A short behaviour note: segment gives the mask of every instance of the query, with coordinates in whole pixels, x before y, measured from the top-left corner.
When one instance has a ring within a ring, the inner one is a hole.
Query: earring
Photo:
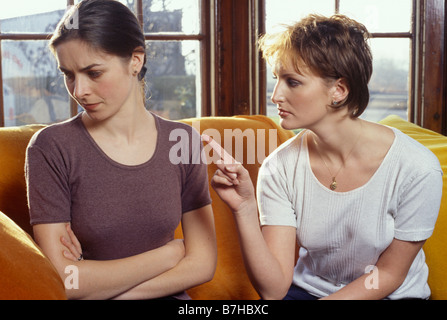
[[[340,103],[337,101],[333,101],[332,104],[334,106],[336,106]]]
[[[138,71],[136,70],[134,70],[133,74],[136,75],[138,74]]]

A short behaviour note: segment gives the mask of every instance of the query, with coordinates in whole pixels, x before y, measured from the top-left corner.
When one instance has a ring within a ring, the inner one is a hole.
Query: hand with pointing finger
[[[230,208],[235,214],[241,213],[248,208],[253,209],[253,206],[256,206],[255,191],[249,174],[247,170],[229,154],[215,141],[207,135],[202,135],[202,140],[208,143],[213,150],[218,154],[221,159],[216,164],[218,168],[211,181],[212,186],[219,196]]]

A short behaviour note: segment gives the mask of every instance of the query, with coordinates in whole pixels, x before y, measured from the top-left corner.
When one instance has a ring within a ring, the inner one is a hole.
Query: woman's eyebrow
[[[92,64],[88,66],[81,69],[80,68],[80,72],[84,72],[89,70],[95,67],[101,66],[101,64]],[[63,72],[70,72],[69,70],[61,66],[59,66],[59,69]]]
[[[86,67],[81,69],[80,71],[82,72],[87,71],[95,67],[101,66],[101,64],[94,64],[90,65]]]
[[[287,72],[283,73],[282,72],[279,76],[286,78],[290,77],[295,78],[305,78],[305,76],[299,73]]]

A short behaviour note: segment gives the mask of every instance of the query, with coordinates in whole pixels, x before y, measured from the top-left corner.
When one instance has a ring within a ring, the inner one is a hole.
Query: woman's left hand
[[[75,262],[83,260],[82,249],[80,243],[71,228],[70,224],[67,224],[66,227],[67,233],[69,237],[69,239],[63,236],[60,238],[61,242],[61,243],[68,249],[63,251],[63,253],[64,257]]]

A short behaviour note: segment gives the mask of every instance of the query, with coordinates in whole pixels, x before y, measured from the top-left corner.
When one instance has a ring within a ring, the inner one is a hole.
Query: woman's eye
[[[301,83],[299,81],[292,79],[288,79],[287,82],[289,85],[290,86],[292,87],[296,87],[300,85]]]
[[[73,74],[69,73],[63,73],[63,77],[64,76],[66,80],[72,81],[74,78]]]
[[[102,73],[99,71],[90,71],[88,74],[90,78],[94,79],[99,77],[99,75],[100,77]]]

